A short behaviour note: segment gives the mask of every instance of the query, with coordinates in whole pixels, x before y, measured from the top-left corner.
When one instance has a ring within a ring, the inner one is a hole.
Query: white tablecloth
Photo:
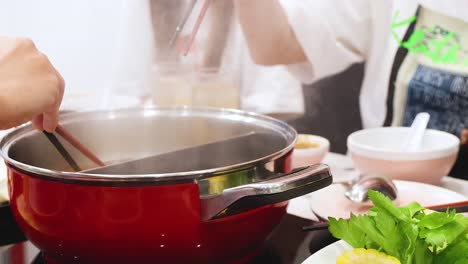
[[[355,175],[353,170],[353,163],[349,157],[341,154],[333,153],[328,153],[322,163],[329,165],[332,173],[335,180],[340,180],[351,177]],[[309,200],[307,195],[305,195],[294,199],[290,201],[287,211],[289,214],[308,219],[314,220],[318,220],[310,208]],[[468,197],[468,181],[463,180],[450,177],[444,177],[441,182],[439,186],[449,189],[464,195]]]

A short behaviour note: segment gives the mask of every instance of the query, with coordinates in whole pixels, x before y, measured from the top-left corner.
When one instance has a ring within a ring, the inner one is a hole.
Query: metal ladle
[[[370,203],[368,196],[368,191],[373,190],[378,191],[393,200],[397,199],[397,189],[392,180],[382,175],[376,174],[364,174],[366,175],[361,175],[355,179],[348,181],[337,181],[332,184],[341,184],[345,186],[347,190],[344,195],[351,201],[357,203],[361,204]]]

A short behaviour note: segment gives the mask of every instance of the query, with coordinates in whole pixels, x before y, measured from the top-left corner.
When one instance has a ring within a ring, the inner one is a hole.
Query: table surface
[[[264,263],[265,258],[270,263],[286,264],[294,263],[301,263],[314,252],[335,241],[336,241],[327,230],[317,231],[309,233],[302,231],[301,227],[310,224],[315,217],[312,213],[306,196],[302,196],[290,201],[288,208],[288,214],[284,217],[282,221],[266,241],[267,246],[264,255],[252,263]],[[9,244],[13,241],[2,241],[2,236],[0,236],[0,245],[8,244],[7,246],[0,247],[0,264],[22,264],[39,263],[34,261],[39,252],[29,241],[13,244]],[[329,153],[322,162],[329,165],[335,179],[342,179],[350,177],[350,172],[353,167],[350,159],[346,156],[333,153]],[[468,196],[468,181],[461,180],[449,177],[445,177],[441,182],[440,186]],[[15,235],[16,241],[21,241],[23,238],[19,230],[13,226],[7,231]],[[5,209],[0,209],[0,221],[6,214]],[[11,218],[6,221],[13,221]]]
[[[334,179],[340,181],[348,179],[355,177],[356,173],[353,169],[353,165],[351,159],[347,156],[340,154],[333,153],[329,153],[322,162],[329,165]],[[307,195],[300,197],[296,198],[290,201],[288,209],[288,213],[302,218],[313,220],[318,220],[314,214],[313,214],[308,201]],[[468,197],[468,181],[455,178],[451,177],[444,177],[441,182],[438,186],[454,191]]]

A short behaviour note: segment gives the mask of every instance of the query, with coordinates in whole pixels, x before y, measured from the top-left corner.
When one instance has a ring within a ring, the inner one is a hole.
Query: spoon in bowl
[[[333,184],[341,184],[345,186],[347,190],[344,195],[351,201],[355,203],[363,204],[363,205],[367,204],[371,205],[368,197],[368,191],[373,190],[378,191],[393,200],[397,199],[397,189],[392,180],[388,178],[383,175],[375,174],[364,174],[350,181],[333,182]]]
[[[401,148],[404,151],[409,151],[407,152],[415,151],[419,150],[425,133],[426,128],[428,124],[430,117],[429,113],[423,112],[422,112],[417,114],[409,129],[409,133],[406,138]]]

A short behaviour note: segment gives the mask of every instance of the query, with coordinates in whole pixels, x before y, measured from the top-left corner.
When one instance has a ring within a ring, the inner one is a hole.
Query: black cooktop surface
[[[268,238],[265,243],[264,250],[248,264],[266,263],[275,264],[291,264],[300,263],[314,252],[335,241],[327,230],[317,231],[310,233],[302,231],[302,226],[309,225],[311,221],[290,215],[286,215],[278,226]],[[0,206],[0,264],[45,264],[47,263],[38,249],[33,246],[25,237],[17,225],[11,214],[9,206]]]

